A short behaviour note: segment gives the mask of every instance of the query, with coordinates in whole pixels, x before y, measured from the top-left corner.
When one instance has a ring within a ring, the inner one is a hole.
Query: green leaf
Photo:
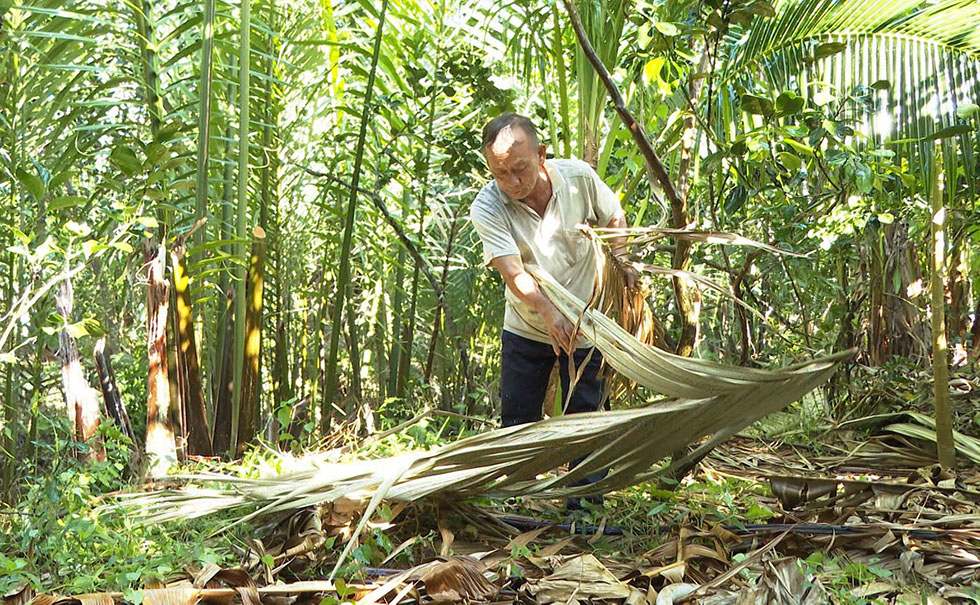
[[[677,27],[673,23],[665,22],[657,22],[653,25],[660,33],[666,36],[672,37],[678,35],[679,31]]]
[[[51,200],[51,201],[48,205],[48,211],[71,207],[86,201],[87,198],[80,196],[60,196]]]
[[[73,337],[77,339],[81,338],[90,334],[82,323],[76,323],[65,326],[66,331]]]
[[[957,136],[973,132],[973,127],[966,124],[960,124],[950,127],[944,128],[922,139],[923,142],[933,141]]]
[[[886,225],[893,223],[895,218],[893,214],[886,212],[877,214],[877,218],[879,222]]]
[[[814,151],[812,147],[800,142],[793,139],[783,139],[782,142],[783,143],[802,153],[809,155],[814,155]]]
[[[741,98],[741,104],[743,111],[751,114],[769,117],[773,115],[773,103],[769,99],[749,94],[744,94]]]
[[[37,201],[41,200],[45,193],[45,188],[43,183],[39,176],[28,172],[22,168],[18,167],[15,172],[17,179]]]
[[[660,79],[660,74],[665,63],[665,59],[662,57],[656,57],[648,61],[644,66],[644,71],[643,73],[645,81],[648,85]]]
[[[160,128],[154,138],[154,143],[163,143],[172,139],[180,130],[180,125],[176,123],[170,123]]]
[[[151,216],[142,216],[136,218],[135,221],[140,224],[146,227],[151,229],[155,229],[159,227],[157,219]]]
[[[817,46],[814,52],[814,57],[818,60],[841,52],[847,48],[847,44],[843,42],[827,42],[829,43],[824,43]]]
[[[798,173],[802,165],[802,160],[794,154],[783,151],[784,152],[779,152],[778,157],[781,163],[792,173]]]
[[[772,18],[776,16],[776,12],[772,4],[765,0],[757,0],[749,5],[746,10],[752,14],[755,15],[766,18]]]
[[[96,240],[88,239],[90,240],[85,240],[82,244],[82,249],[84,254],[86,258],[90,258],[92,254],[107,247]]]
[[[50,181],[48,186],[50,190],[54,190],[58,187],[63,184],[76,174],[74,170],[65,170],[53,176]]]
[[[794,92],[790,91],[785,91],[780,93],[775,102],[775,111],[777,116],[783,116],[795,114],[801,111],[805,105],[805,100]]]
[[[871,84],[870,88],[877,90],[885,90],[891,88],[891,82],[886,79],[878,80]]]
[[[125,174],[131,176],[141,169],[142,163],[138,158],[134,150],[128,146],[120,145],[113,150],[109,157],[109,162]]]
[[[749,28],[753,20],[753,16],[748,10],[739,9],[732,12],[729,17],[730,21],[744,28]]]
[[[814,93],[813,98],[814,103],[819,106],[823,106],[835,101],[837,96],[822,90]]]
[[[980,113],[980,105],[973,103],[959,105],[956,110],[956,115],[961,119],[967,120],[967,119]]]

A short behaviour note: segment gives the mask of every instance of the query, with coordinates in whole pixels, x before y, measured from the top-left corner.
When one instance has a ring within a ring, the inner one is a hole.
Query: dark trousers
[[[556,358],[551,345],[534,341],[505,330],[502,334],[501,384],[501,420],[504,427],[539,421],[542,417],[542,408],[548,385],[550,374]],[[588,362],[565,409],[565,414],[596,411],[603,399],[604,381],[598,376],[602,358],[600,351],[591,349],[577,349],[574,353],[575,371],[579,372],[589,356]],[[568,355],[563,352],[558,358],[563,406],[568,397],[570,381]]]
[[[597,349],[578,349],[574,352],[575,372],[582,374],[568,401],[570,374],[567,354],[555,355],[551,345],[537,342],[504,330],[502,334],[501,385],[501,406],[502,426],[506,427],[542,420],[542,409],[552,368],[557,358],[559,366],[563,406],[567,400],[566,414],[597,411],[604,395],[604,380],[598,376],[603,356]],[[569,484],[574,487],[598,482],[606,476],[607,471],[601,471]],[[570,468],[577,466],[584,458],[570,461]],[[602,501],[600,496],[590,499],[593,503]],[[572,498],[574,505],[578,507],[578,498]],[[588,358],[585,370],[581,369]]]

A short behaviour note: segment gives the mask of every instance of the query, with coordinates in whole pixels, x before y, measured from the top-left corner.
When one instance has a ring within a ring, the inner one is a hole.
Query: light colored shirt
[[[552,194],[542,217],[521,201],[511,199],[492,181],[479,192],[471,206],[470,217],[482,241],[484,262],[488,264],[495,258],[510,255],[519,255],[525,265],[532,264],[545,270],[574,295],[586,301],[592,296],[596,270],[592,247],[586,235],[575,226],[582,224],[603,227],[622,212],[619,199],[586,162],[572,159],[545,160],[545,168],[551,180]],[[542,343],[551,343],[542,316],[505,287],[506,304],[503,329]],[[578,346],[587,346],[581,339]]]

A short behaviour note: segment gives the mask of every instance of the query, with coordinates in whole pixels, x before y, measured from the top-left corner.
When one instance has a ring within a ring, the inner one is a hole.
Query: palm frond
[[[341,463],[331,462],[322,454],[305,460],[309,469],[275,477],[245,478],[214,474],[185,477],[193,483],[180,489],[121,497],[120,504],[132,514],[153,522],[196,517],[223,510],[251,510],[241,519],[341,499],[411,501],[436,494],[462,496],[485,494],[500,497],[531,495],[548,497],[600,492],[621,488],[646,478],[653,464],[708,435],[727,436],[796,400],[828,379],[839,362],[854,354],[850,350],[776,371],[731,367],[704,360],[680,357],[639,342],[601,312],[589,308],[543,271],[527,267],[562,312],[581,326],[582,333],[592,340],[615,369],[636,382],[673,398],[645,408],[562,416],[531,424],[493,430],[429,451],[410,453],[399,457]],[[576,481],[605,469],[612,469],[598,484],[571,487]],[[572,470],[538,478],[584,456],[584,460]]]

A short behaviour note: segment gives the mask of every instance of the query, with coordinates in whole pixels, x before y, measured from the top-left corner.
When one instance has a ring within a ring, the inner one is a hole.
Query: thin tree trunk
[[[423,378],[424,383],[429,383],[431,375],[434,361],[435,351],[442,321],[442,304],[436,306],[435,314],[428,353]],[[440,287],[445,292],[448,279],[450,260],[452,256],[454,239],[458,229],[459,223],[459,216],[462,206],[458,206],[454,212],[452,225],[447,240],[442,274],[440,278]]]
[[[243,242],[247,239],[248,207],[250,108],[250,70],[251,0],[241,0],[241,17],[239,55],[239,105],[238,109],[239,125],[238,183],[237,190],[238,205],[236,211],[236,237],[239,242]],[[236,284],[234,324],[234,337],[231,409],[231,430],[230,451],[238,453],[238,431],[241,425],[240,412],[240,404],[242,400],[242,377],[246,343],[246,272],[244,266],[237,267],[238,280]],[[244,242],[236,245],[236,257],[244,259],[246,251]]]
[[[971,331],[971,339],[972,351],[975,356],[980,356],[980,297],[978,297],[976,309],[974,313],[974,319]]]
[[[943,205],[942,170],[942,148],[940,142],[935,145],[930,224],[933,248],[931,257],[932,277],[931,283],[932,299],[932,342],[935,415],[939,464],[946,469],[955,469],[955,452],[953,439],[952,418],[949,406],[948,361],[948,344],[946,340],[945,317],[945,210]]]
[[[263,298],[265,251],[265,232],[259,225],[253,229],[253,239],[251,259],[248,274],[248,291],[247,312],[245,317],[246,327],[246,341],[241,378],[241,401],[239,405],[238,446],[238,456],[242,453],[243,446],[253,440],[256,434],[259,420],[258,398],[259,392],[259,369],[261,350],[261,323]]]
[[[212,450],[196,343],[188,273],[185,252],[185,236],[177,238],[171,249],[171,254],[176,310],[176,326],[175,335],[176,341],[178,378],[182,417],[185,421],[183,427],[188,454],[208,456],[212,455]]]
[[[331,320],[331,333],[327,359],[321,418],[321,431],[325,436],[329,430],[330,406],[335,396],[337,380],[339,340],[342,328],[343,315],[350,276],[350,262],[358,194],[357,190],[359,182],[368,125],[372,112],[371,102],[388,4],[388,0],[383,0],[377,25],[370,68],[362,111],[359,134],[355,147],[353,173],[351,181],[352,186],[347,208],[336,291],[335,304]]]
[[[166,254],[164,246],[146,242],[147,294],[148,396],[147,403],[146,452],[150,459],[148,473],[154,477],[165,476],[170,466],[177,462],[175,436],[170,423],[170,413],[171,405],[167,358],[166,328],[169,314],[169,285],[165,276]]]
[[[639,147],[647,166],[649,173],[655,177],[670,204],[672,212],[672,223],[675,228],[687,228],[690,219],[685,200],[675,187],[662,162],[653,148],[641,125],[632,114],[606,68],[597,55],[585,32],[578,14],[571,0],[563,0],[577,38],[584,53],[607,90],[617,113],[624,123]],[[678,354],[690,354],[696,339],[699,304],[692,296],[691,290],[675,281],[675,294],[681,322],[681,338],[678,342],[677,350]],[[686,267],[689,251],[679,239],[672,262],[674,268]]]
[[[949,273],[948,288],[950,300],[950,311],[947,320],[947,342],[952,343],[959,343],[964,346],[966,336],[970,327],[969,320],[969,297],[968,266],[969,251],[966,244],[965,235],[961,231],[954,236],[950,256],[952,262]]]

